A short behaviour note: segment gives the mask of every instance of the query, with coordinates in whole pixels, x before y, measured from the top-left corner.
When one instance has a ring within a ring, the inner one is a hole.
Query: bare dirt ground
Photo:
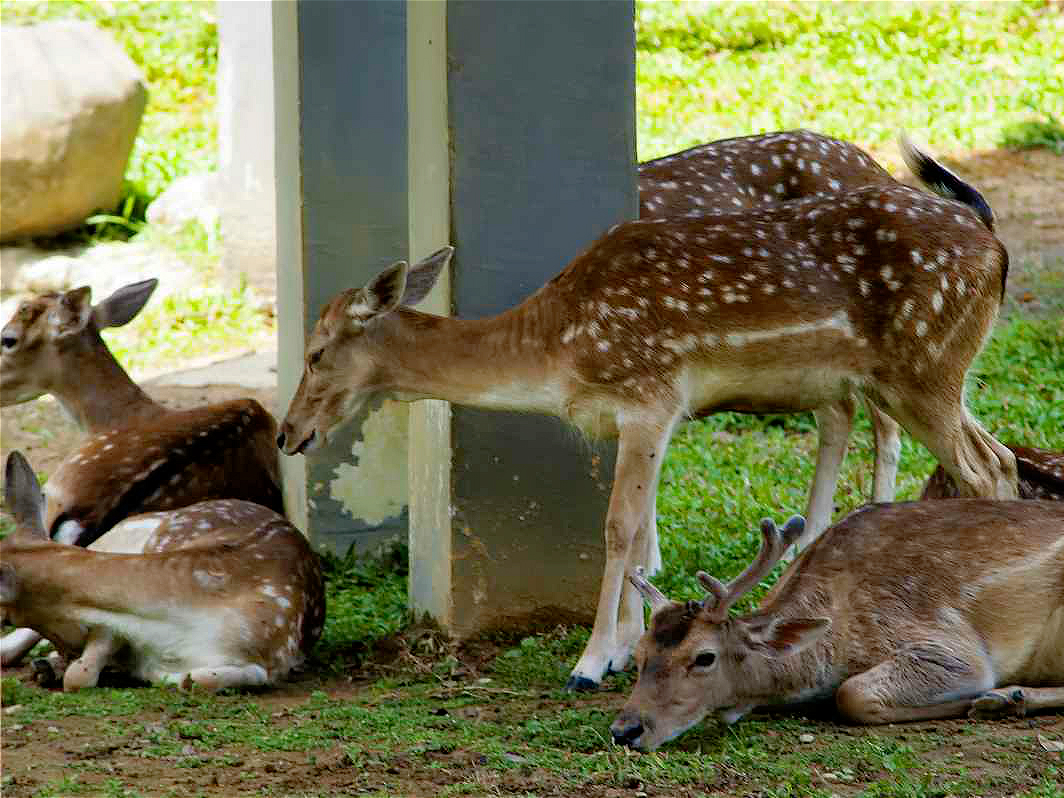
[[[472,780],[482,784],[481,794],[573,795],[574,784],[546,770],[523,768],[503,773],[483,769],[481,753],[460,748],[355,763],[341,744],[306,752],[270,751],[251,746],[229,745],[223,750],[209,750],[192,736],[183,758],[198,758],[199,767],[176,766],[173,757],[149,757],[151,728],[176,721],[167,709],[137,715],[132,727],[128,717],[71,717],[20,724],[17,712],[3,716],[3,795],[30,796],[63,778],[72,764],[92,760],[96,767],[78,771],[82,784],[101,791],[116,779],[144,795],[332,795],[382,791],[395,795],[434,796],[447,786]],[[1009,247],[1012,266],[1008,291],[1018,306],[1036,315],[1058,314],[1064,266],[1064,158],[1042,151],[1013,153],[996,150],[949,163],[984,192],[997,215],[1000,235]],[[1064,714],[1051,714],[1036,718],[993,722],[984,738],[944,744],[930,755],[947,764],[962,759],[969,775],[988,785],[985,795],[1011,795],[994,786],[1011,766],[999,753],[1028,751],[1036,731],[1059,741],[1064,735]],[[0,456],[21,448],[37,469],[50,473],[80,436],[53,401],[40,401],[2,410]],[[357,699],[367,689],[357,673],[323,679],[313,674],[280,689],[246,697],[269,714],[278,730],[298,725],[289,708],[305,704],[315,690],[333,697]],[[740,795],[748,790],[722,770],[706,783],[661,791],[647,785],[584,784],[579,791],[588,798],[640,795]],[[217,385],[204,389],[149,387],[150,393],[165,404],[180,407],[251,394],[276,412],[274,392]],[[949,739],[969,722],[960,720],[891,727],[882,734],[901,738],[931,730]],[[462,711],[489,713],[495,722],[523,722],[529,708],[518,701],[469,707]],[[828,738],[867,733],[825,722],[811,753]],[[610,713],[624,701],[617,692],[577,699],[582,707],[597,701]],[[854,795],[858,786],[820,780],[815,785],[840,795]],[[560,710],[572,702],[539,699],[538,708]],[[26,667],[11,672],[22,681],[31,680]],[[1026,752],[1043,762],[1055,761],[1043,752]]]

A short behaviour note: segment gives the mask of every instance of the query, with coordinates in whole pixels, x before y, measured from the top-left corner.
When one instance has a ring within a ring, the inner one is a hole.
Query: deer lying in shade
[[[5,501],[17,524],[16,532],[0,542],[0,606],[4,622],[27,626],[51,640],[62,654],[73,659],[63,675],[64,690],[95,686],[103,667],[112,666],[146,682],[215,688],[270,685],[289,676],[321,634],[325,609],[323,582],[318,561],[301,534],[282,517],[269,511],[214,507],[205,514],[190,510],[171,519],[141,516],[139,533],[130,523],[125,530],[134,539],[155,523],[139,554],[113,553],[60,544],[49,539],[40,518],[44,506],[35,475],[20,453],[11,454],[6,465]],[[187,540],[190,523],[209,535]],[[224,522],[210,529],[208,514]]]
[[[23,301],[0,335],[0,405],[9,406],[52,393],[89,436],[62,461],[46,484],[45,529],[58,541],[86,546],[127,516],[145,512],[168,510],[210,499],[244,499],[283,513],[277,458],[273,443],[277,423],[255,399],[239,399],[186,410],[171,410],[155,402],[136,385],[106,347],[99,330],[128,324],[145,305],[158,281],[148,280],[125,286],[94,306],[88,286]],[[38,638],[23,631],[0,642],[0,662],[6,666],[18,661]]]
[[[805,522],[793,517],[781,531],[769,519],[762,523],[763,544],[756,560],[727,586],[701,571],[698,576],[708,593],[704,601],[671,602],[639,572],[629,576],[652,610],[651,625],[637,649],[638,680],[629,699],[611,727],[615,742],[643,750],[653,750],[715,712],[731,724],[756,707],[802,702],[834,695],[839,711],[852,722],[872,724],[1064,707],[1064,505],[1058,502],[961,499],[951,502],[924,502],[866,506],[828,530],[787,569],[754,613],[730,617],[729,608],[768,574]]]

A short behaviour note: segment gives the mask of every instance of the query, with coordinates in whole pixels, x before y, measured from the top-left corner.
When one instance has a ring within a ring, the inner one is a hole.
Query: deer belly
[[[815,368],[780,367],[764,370],[691,369],[685,376],[683,388],[693,416],[697,417],[724,410],[753,413],[782,413],[806,411],[854,394],[859,380],[852,372],[829,367]]]

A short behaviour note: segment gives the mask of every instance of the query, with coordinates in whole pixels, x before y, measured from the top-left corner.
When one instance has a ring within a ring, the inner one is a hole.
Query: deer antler
[[[796,515],[789,519],[781,531],[771,519],[762,519],[761,526],[763,541],[757,557],[741,574],[726,585],[704,571],[699,571],[696,576],[709,593],[703,603],[705,611],[711,620],[719,622],[727,619],[728,611],[739,599],[760,582],[762,578],[772,570],[786,550],[801,534],[804,529],[805,521],[801,516]]]
[[[641,595],[650,608],[652,613],[656,611],[669,602],[668,598],[656,587],[648,581],[645,575],[645,570],[641,565],[628,575],[628,579]]]

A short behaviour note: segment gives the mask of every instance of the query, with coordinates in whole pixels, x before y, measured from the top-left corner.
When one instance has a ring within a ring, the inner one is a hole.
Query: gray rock
[[[217,173],[198,173],[177,178],[147,207],[146,218],[148,222],[168,227],[180,227],[190,221],[197,221],[209,235],[213,235],[218,216],[219,181]]]
[[[109,35],[84,22],[56,21],[30,26],[0,26],[0,194],[0,242],[41,235],[51,235],[81,224],[94,210],[110,210],[118,203],[124,171],[148,96],[139,70]]]

